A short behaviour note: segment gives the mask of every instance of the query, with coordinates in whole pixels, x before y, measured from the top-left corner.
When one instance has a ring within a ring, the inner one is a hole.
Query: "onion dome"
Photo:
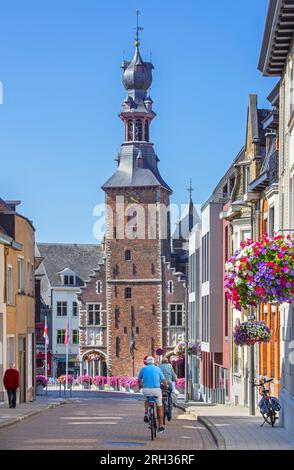
[[[152,81],[152,76],[150,64],[144,63],[141,57],[138,46],[136,46],[135,54],[132,60],[125,69],[123,75],[123,83],[126,90],[142,90],[146,91],[150,88]]]

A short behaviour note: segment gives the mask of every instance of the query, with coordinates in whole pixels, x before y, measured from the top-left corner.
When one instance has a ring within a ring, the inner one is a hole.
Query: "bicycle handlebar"
[[[269,379],[267,380],[261,381],[257,384],[253,382],[250,382],[254,387],[258,387],[262,386],[267,383],[273,382],[273,379]]]

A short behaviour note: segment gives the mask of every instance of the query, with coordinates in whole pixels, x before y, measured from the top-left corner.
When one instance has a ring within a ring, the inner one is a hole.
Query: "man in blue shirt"
[[[145,398],[150,397],[156,397],[157,406],[159,422],[159,427],[158,432],[162,433],[166,430],[163,426],[162,394],[161,387],[161,382],[167,389],[168,384],[160,368],[154,365],[154,359],[152,356],[148,356],[145,361],[146,365],[140,371],[138,377],[138,381],[140,385],[143,384],[143,394]],[[145,400],[145,410],[144,421],[148,423],[148,404]]]

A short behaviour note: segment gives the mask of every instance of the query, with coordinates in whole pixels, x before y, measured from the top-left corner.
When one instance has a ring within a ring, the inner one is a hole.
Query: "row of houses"
[[[5,397],[2,379],[5,369],[14,362],[20,373],[20,381],[19,400],[23,402],[32,400],[35,395],[35,385],[34,381],[35,369],[35,297],[34,274],[38,266],[38,261],[35,257],[35,230],[32,222],[18,211],[19,201],[5,201],[0,198],[0,378],[0,401],[3,401]]]
[[[240,243],[248,238],[256,239],[266,233],[271,236],[293,234],[294,230],[294,48],[293,40],[294,28],[294,3],[289,0],[270,0],[258,69],[266,76],[278,77],[277,84],[269,94],[267,109],[259,109],[257,95],[249,95],[244,143],[201,211],[201,228],[190,235],[190,275],[188,332],[190,340],[201,340],[201,359],[189,363],[189,391],[193,398],[211,402],[248,406],[250,389],[249,379],[250,365],[248,348],[237,347],[232,340],[232,332],[236,322],[248,319],[248,311],[239,311],[233,308],[225,295],[224,282],[224,266],[229,257],[240,247]],[[285,304],[279,306],[261,304],[257,312],[258,319],[265,321],[273,333],[270,343],[259,346],[255,351],[255,377],[272,378],[272,394],[279,395],[282,405],[282,418],[284,426],[293,432],[294,426],[294,365],[290,355],[294,345],[294,321],[293,306]]]

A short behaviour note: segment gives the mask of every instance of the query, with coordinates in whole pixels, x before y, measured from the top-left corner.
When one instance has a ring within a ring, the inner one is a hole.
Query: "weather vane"
[[[137,48],[140,44],[139,39],[139,31],[143,31],[144,28],[139,26],[139,18],[140,12],[138,9],[136,12],[137,19],[136,34],[136,39],[135,44]]]

